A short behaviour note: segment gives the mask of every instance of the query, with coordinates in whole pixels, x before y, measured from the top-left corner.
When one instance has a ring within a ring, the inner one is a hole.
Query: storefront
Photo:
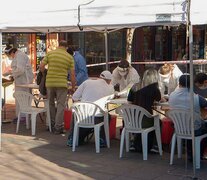
[[[104,33],[96,32],[80,32],[76,33],[66,33],[65,36],[61,35],[62,38],[66,38],[68,42],[69,45],[79,47],[80,51],[86,59],[86,62],[88,66],[88,70],[89,76],[96,76],[100,74],[106,67],[105,48],[105,44]],[[109,62],[112,62],[121,60],[125,55],[125,47],[126,41],[125,43],[126,30],[120,30],[108,34],[108,46]],[[111,71],[117,66],[117,65],[118,64],[112,64],[108,66]]]
[[[71,33],[62,33],[44,34],[40,33],[32,34],[27,33],[23,34],[19,33],[15,34],[11,33],[7,34],[3,32],[3,48],[6,44],[10,44],[26,53],[30,58],[34,71],[37,71],[41,61],[47,52],[56,48],[59,40],[66,39],[69,45],[75,46],[80,48],[80,51],[86,59],[88,67],[89,76],[96,76],[106,68],[105,47],[105,40],[104,33],[96,32],[77,32]],[[165,61],[186,59],[188,56],[188,48],[186,48],[186,27],[183,25],[180,26],[172,27],[165,26],[155,27],[140,27],[135,30],[134,35],[132,49],[132,62],[145,61]],[[126,58],[126,28],[121,30],[112,32],[108,34],[108,52],[110,65],[108,70],[112,71],[117,65],[117,63],[112,63]],[[207,42],[205,38],[207,39],[206,26],[193,26],[193,59],[202,59],[206,58],[206,50]],[[149,65],[136,65],[135,67],[141,75],[147,67],[149,69]],[[198,65],[200,66],[195,66],[197,71],[206,71],[206,65]]]

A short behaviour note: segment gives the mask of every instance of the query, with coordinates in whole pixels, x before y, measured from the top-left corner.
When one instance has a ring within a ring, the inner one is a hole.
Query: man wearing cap
[[[114,89],[112,85],[110,83],[112,78],[112,74],[109,71],[105,70],[100,74],[100,78],[92,79],[88,79],[81,84],[75,92],[72,97],[73,101],[75,102],[79,101],[84,102],[91,102],[95,103],[101,107],[101,108],[105,109],[105,106],[106,102],[98,101],[100,99],[106,96],[112,95],[111,99],[112,98],[114,93]],[[74,125],[73,123],[75,122],[71,122],[71,126],[69,127],[72,127],[69,134],[67,145],[72,146],[72,138]],[[88,127],[87,129],[83,128],[85,129],[80,129],[79,134],[80,132],[79,139],[79,141],[80,143],[84,141],[84,139],[80,139],[81,138],[81,134],[89,134],[92,132],[91,131]],[[100,143],[103,144],[104,135],[103,127],[101,130],[100,136],[102,137]],[[101,120],[102,121],[103,121],[103,117],[97,117],[96,122]]]
[[[179,81],[179,87],[174,91],[170,94],[169,99],[169,105],[170,109],[179,109],[190,110],[191,99],[190,90],[189,91],[190,85],[190,75],[188,74],[184,74],[180,76]],[[202,119],[196,119],[194,124],[195,136],[199,136],[207,133],[207,126]],[[207,107],[207,101],[201,96],[194,93],[194,111],[200,114],[200,108],[204,108]],[[187,144],[187,151],[189,160],[192,160],[192,151],[191,146],[192,148],[191,141],[188,141]],[[206,144],[205,143],[201,143],[201,156],[203,156],[204,150],[206,146]]]
[[[112,74],[112,82],[111,82],[114,87],[115,87],[116,90],[123,92],[118,94],[121,95],[126,96],[127,94],[128,89],[129,89],[134,85],[132,84],[139,83],[140,81],[140,77],[138,73],[135,68],[134,68],[130,65],[128,61],[124,60],[121,60],[117,67],[114,70]]]

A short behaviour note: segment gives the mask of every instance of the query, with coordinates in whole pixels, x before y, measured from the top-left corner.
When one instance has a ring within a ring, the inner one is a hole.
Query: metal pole
[[[109,58],[108,53],[108,34],[107,27],[104,32],[105,42],[105,52],[106,66],[106,70],[110,69],[108,67],[108,62]]]
[[[192,97],[191,100],[190,104],[191,118],[191,123],[192,141],[192,148],[193,166],[193,174],[195,178],[196,171],[195,154],[195,141],[194,124],[195,115],[194,112],[194,90],[193,92],[194,85],[193,76],[194,78],[193,69],[193,28],[191,24],[190,17],[190,10],[191,0],[188,0],[188,19],[189,37],[189,51],[190,69],[190,96]]]
[[[0,83],[1,87],[0,94],[0,151],[2,151],[2,113],[1,115],[2,109],[2,69],[1,67],[0,70],[0,76],[1,74]],[[0,66],[2,67],[2,32],[0,29]]]

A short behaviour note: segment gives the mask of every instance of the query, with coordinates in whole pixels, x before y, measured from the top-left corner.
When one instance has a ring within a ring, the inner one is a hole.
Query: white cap
[[[100,74],[100,78],[111,80],[112,79],[112,75],[110,71],[104,70],[106,71],[104,71]]]

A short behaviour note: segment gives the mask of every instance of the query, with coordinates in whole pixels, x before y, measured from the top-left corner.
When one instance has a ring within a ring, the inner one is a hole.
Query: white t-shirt
[[[72,98],[74,101],[89,102],[93,102],[97,104],[104,109],[106,107],[104,107],[106,102],[98,103],[96,103],[96,101],[106,96],[108,96],[114,93],[114,90],[112,85],[107,83],[104,79],[99,79],[99,78],[97,79],[89,79],[83,82],[78,88],[73,95]]]

